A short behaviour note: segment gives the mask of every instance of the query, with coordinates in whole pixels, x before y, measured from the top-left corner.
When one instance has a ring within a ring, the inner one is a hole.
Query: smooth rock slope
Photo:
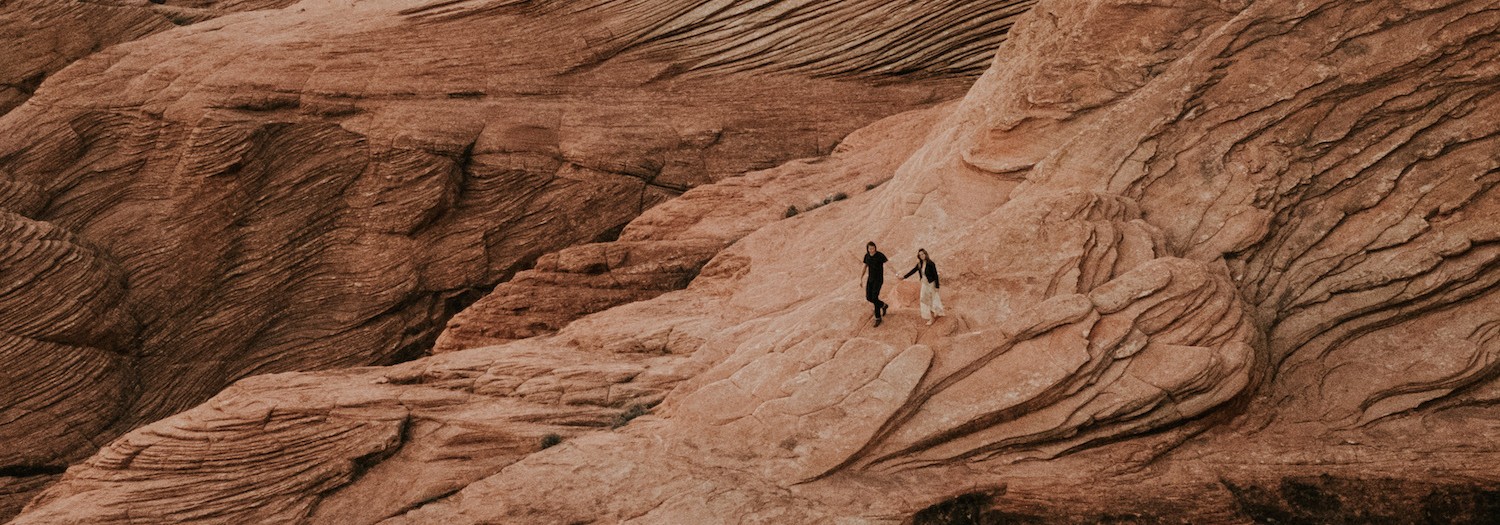
[[[852,22],[871,13],[852,5],[809,11],[794,2],[754,2],[725,10],[713,2],[548,2],[393,0],[118,1],[52,2],[21,0],[0,5],[0,33],[22,53],[6,56],[0,81],[20,87],[1,101],[9,111],[0,120],[0,228],[7,232],[0,258],[5,307],[0,313],[0,354],[16,379],[0,389],[0,509],[16,509],[34,490],[125,431],[200,403],[238,379],[258,374],[394,363],[426,353],[448,318],[494,286],[562,247],[615,237],[626,221],[688,189],[793,159],[828,154],[847,133],[885,116],[959,97],[980,70],[973,57],[988,54],[1028,2],[868,2],[928,20],[899,24],[901,42],[884,27]],[[770,64],[720,60],[818,27],[818,40],[760,56],[782,56]]]
[[[133,431],[74,468],[32,502],[14,523],[245,522],[326,523],[910,523],[965,510],[999,520],[1233,523],[1386,521],[1493,522],[1499,486],[1500,394],[1500,196],[1500,2],[1475,0],[1411,2],[1042,0],[1020,18],[988,69],[960,102],[885,119],[832,155],[702,186],[636,219],[618,239],[544,257],[524,283],[535,291],[600,286],[584,276],[658,283],[687,278],[697,253],[718,250],[685,288],[583,316],[550,335],[527,337],[504,314],[519,303],[510,289],[449,329],[452,348],[510,340],[385,367],[262,376],[241,381],[205,404]],[[858,255],[867,239],[879,242],[901,272],[926,247],[943,269],[948,317],[929,327],[906,305],[874,328],[859,283]],[[775,221],[774,213],[808,196],[792,180],[867,184],[891,180],[810,212]],[[714,199],[738,221],[703,212],[692,196]],[[80,345],[107,345],[108,333],[75,338]]]

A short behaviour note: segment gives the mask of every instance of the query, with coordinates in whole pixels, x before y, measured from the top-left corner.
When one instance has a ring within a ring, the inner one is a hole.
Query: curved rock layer
[[[132,432],[70,472],[86,477],[96,498],[86,504],[60,491],[39,497],[29,518],[47,521],[150,519],[155,521],[211,523],[229,521],[343,523],[376,522],[448,495],[496,473],[538,450],[548,434],[566,440],[622,425],[662,399],[685,375],[662,368],[680,365],[682,354],[703,343],[712,325],[680,326],[693,319],[674,314],[675,323],[655,324],[660,308],[642,316],[646,322],[564,334],[574,340],[560,346],[557,338],[532,338],[476,352],[457,352],[386,368],[263,376],[240,381],[206,404]],[[780,219],[779,213],[767,213],[768,203],[805,200],[828,189],[874,184],[887,177],[916,146],[906,140],[912,130],[930,128],[945,111],[928,110],[893,116],[850,136],[832,156],[812,163],[801,161],[700,187],[647,212],[627,226],[621,240],[563,250],[602,250],[612,246],[669,247],[685,243],[719,243]],[[191,503],[199,494],[235,493],[234,502],[206,507]],[[290,459],[243,470],[245,464],[284,454]],[[198,469],[179,462],[210,452],[217,451]],[[211,473],[228,468],[254,475],[230,480]],[[528,271],[500,287],[513,289],[530,274],[550,272]],[[324,421],[320,435],[307,434],[311,421]],[[163,477],[149,473],[166,471],[203,474]],[[169,501],[158,501],[156,493],[177,494]],[[405,480],[398,487],[388,483],[391,475]],[[241,430],[224,433],[226,423]]]
[[[0,116],[20,105],[32,96],[46,78],[79,58],[105,47],[174,27],[168,19],[142,6],[119,6],[88,2],[52,2],[44,0],[17,0],[0,4],[0,41],[7,43],[6,59],[0,62]]]
[[[114,44],[133,40],[162,31],[229,13],[283,7],[297,0],[153,0],[149,2],[122,0],[102,0],[63,2],[43,0],[11,0],[0,5],[0,40],[7,44],[6,59],[0,63],[0,116],[20,105],[32,96],[45,79],[75,61]]]
[[[773,222],[784,218],[790,207],[805,213],[882,185],[918,145],[904,138],[914,130],[931,128],[944,112],[931,110],[884,119],[844,138],[830,157],[797,162],[696,188],[631,220],[616,240],[576,246],[540,257],[534,268],[519,273],[452,318],[439,336],[434,349],[435,354],[492,345],[553,333],[580,317],[686,287],[710,260],[728,245]]]
[[[546,2],[547,8],[572,10],[617,9],[630,15],[622,21],[626,30],[610,38],[608,53],[637,52],[678,57],[671,73],[759,70],[791,71],[824,77],[862,76],[919,77],[933,75],[976,75],[982,73],[1016,17],[1037,3],[1033,0],[974,2],[959,0],[902,0],[875,3],[759,0],[664,2],[648,0],[597,0],[593,2]],[[855,39],[846,36],[851,30],[859,32]]]
[[[68,464],[61,458],[100,446],[99,436],[126,408],[126,402],[134,393],[128,356],[137,324],[124,310],[125,283],[120,269],[102,256],[97,249],[57,226],[0,210],[0,290],[0,309],[8,323],[0,327],[0,378],[7,387],[0,390],[0,436],[0,464],[6,467],[0,477],[0,505],[19,507],[24,501],[24,494],[61,474]],[[26,312],[23,318],[11,312]]]
[[[960,103],[932,110],[933,125],[907,125],[824,162],[793,163],[765,173],[837,172],[856,164],[893,167],[891,181],[843,201],[759,226],[716,254],[685,289],[582,317],[556,333],[379,368],[262,377],[246,381],[202,406],[134,431],[64,476],[15,520],[17,524],[258,521],[353,523],[906,523],[966,510],[999,519],[1087,522],[1121,519],[1203,523],[1439,520],[1491,523],[1500,445],[1474,437],[1495,434],[1500,392],[1495,282],[1500,279],[1500,67],[1500,2],[1471,0],[1404,3],[1045,0],[1021,18],[993,64]],[[876,328],[862,298],[856,257],[867,239],[880,243],[900,275],[925,247],[942,269],[946,316],[929,325],[917,317],[905,283],[890,276],[896,309]],[[612,272],[609,244],[554,256],[538,274]],[[762,206],[755,190],[726,181],[715,186]],[[695,223],[716,224],[686,203],[679,209]],[[243,480],[214,475],[230,464],[243,469]]]
[[[0,267],[20,279],[0,317],[7,337],[0,351],[26,379],[5,387],[13,415],[0,420],[8,451],[0,460],[0,486],[33,487],[132,427],[187,409],[250,374],[395,363],[425,353],[448,317],[500,282],[564,247],[612,237],[632,217],[691,188],[797,158],[828,154],[849,132],[885,116],[959,97],[974,73],[924,60],[891,75],[874,71],[825,80],[816,72],[770,68],[704,69],[691,76],[665,74],[701,55],[743,16],[774,26],[796,16],[764,16],[784,3],[770,2],[748,12],[726,11],[694,30],[696,41],[623,50],[609,37],[677,20],[705,4],[681,1],[682,12],[645,10],[644,4],[606,2],[589,9],[518,8],[513,2],[274,0],[237,2],[170,0],[163,2],[8,2],[1,9],[17,43],[48,58],[10,62],[28,82],[29,101],[0,117],[0,207],[18,232],[41,228],[66,238],[14,236],[15,250],[0,253]],[[1009,24],[992,15],[948,40],[925,41],[945,56],[990,46]],[[821,60],[840,51],[825,46],[886,39],[873,27],[846,25],[820,33],[820,46],[788,48],[799,59]],[[729,237],[711,237],[712,251],[696,250],[660,284],[598,304],[597,309],[680,286]],[[912,6],[948,21],[956,3]],[[851,192],[887,174],[844,175]],[[64,50],[24,45],[47,34]],[[98,31],[81,40],[60,32],[76,26]],[[840,10],[819,20],[834,22],[854,12]],[[1016,3],[982,3],[1000,11]],[[52,74],[83,52],[92,54]]]

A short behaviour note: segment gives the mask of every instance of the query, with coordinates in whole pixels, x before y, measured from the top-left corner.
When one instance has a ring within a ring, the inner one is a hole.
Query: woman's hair
[[[925,249],[919,248],[918,251],[918,257],[922,259],[930,260],[930,256]]]

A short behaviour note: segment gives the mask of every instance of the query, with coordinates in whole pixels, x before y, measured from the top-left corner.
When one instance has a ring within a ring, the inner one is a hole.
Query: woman
[[[927,320],[927,325],[931,325],[936,317],[944,317],[944,310],[938,292],[940,285],[939,276],[935,266],[925,249],[919,249],[917,253],[918,260],[916,266],[902,277],[903,280],[914,274],[918,274],[921,280],[920,295],[920,311],[923,319]]]

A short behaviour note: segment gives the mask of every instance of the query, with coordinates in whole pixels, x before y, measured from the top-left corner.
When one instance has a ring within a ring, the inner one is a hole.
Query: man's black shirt
[[[881,252],[877,251],[873,254],[866,253],[863,260],[869,271],[868,282],[883,282],[883,266],[889,259]]]

